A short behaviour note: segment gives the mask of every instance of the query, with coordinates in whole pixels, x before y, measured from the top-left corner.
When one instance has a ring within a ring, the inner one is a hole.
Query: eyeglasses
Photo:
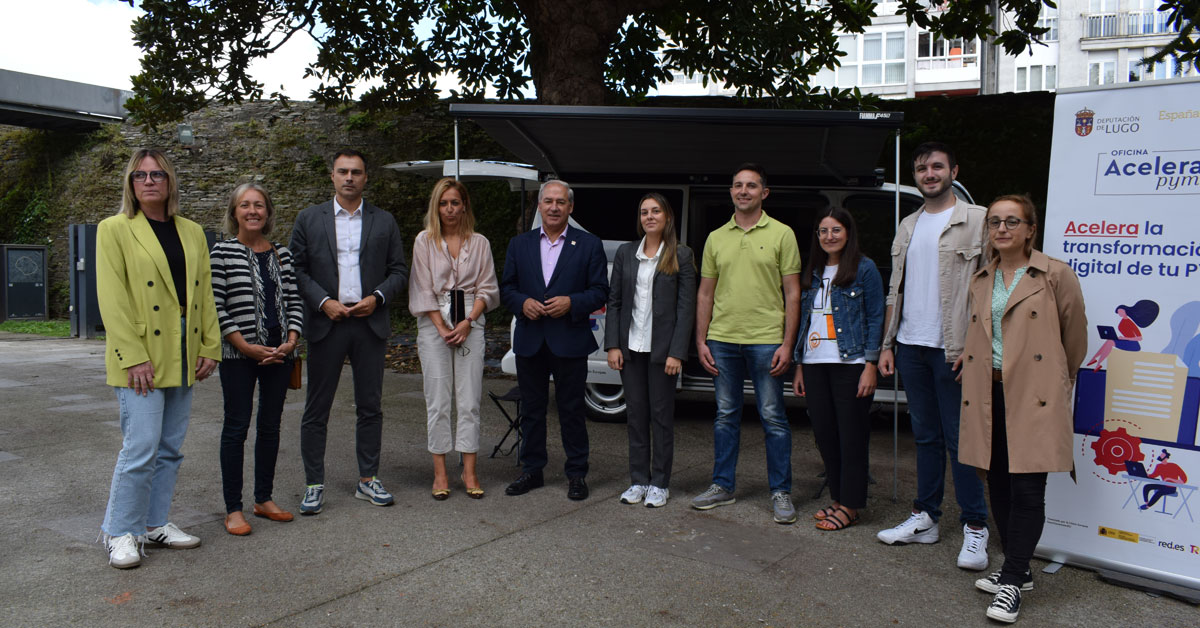
[[[156,170],[148,172],[138,170],[140,171],[135,171],[130,174],[131,179],[136,182],[144,182],[149,177],[154,182],[160,182],[165,181],[168,177],[167,172],[160,170]]]
[[[819,228],[815,230],[816,234],[821,237],[825,237],[831,235],[835,237],[842,235],[844,232],[844,228],[840,227],[835,227],[831,228]]]
[[[989,218],[986,223],[990,231],[991,230],[997,230],[1001,224],[1004,224],[1008,230],[1014,230],[1022,224],[1033,224],[1031,221],[1025,220],[1012,216],[1002,220],[997,217]]]

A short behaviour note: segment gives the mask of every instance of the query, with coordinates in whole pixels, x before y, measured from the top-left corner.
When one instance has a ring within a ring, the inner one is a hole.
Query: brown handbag
[[[290,375],[289,385],[288,388],[292,390],[298,390],[302,388],[303,359],[298,356],[294,358],[293,368]]]

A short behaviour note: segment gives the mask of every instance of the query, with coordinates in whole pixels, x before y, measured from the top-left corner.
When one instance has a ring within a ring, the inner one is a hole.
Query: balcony
[[[1084,38],[1105,38],[1161,35],[1178,33],[1177,29],[1168,24],[1168,13],[1157,11],[1122,11],[1118,12],[1094,13],[1084,13]]]

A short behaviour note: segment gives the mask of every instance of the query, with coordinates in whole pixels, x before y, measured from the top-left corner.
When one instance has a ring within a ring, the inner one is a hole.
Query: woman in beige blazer
[[[991,262],[972,277],[969,295],[969,320],[964,353],[955,366],[962,365],[963,392],[960,424],[959,461],[986,472],[993,513],[1005,556],[1001,570],[976,581],[976,588],[995,594],[986,616],[1005,622],[1016,621],[1023,591],[1033,590],[1029,562],[1043,530],[1047,472],[1073,471],[1072,445],[1073,437],[1071,402],[1076,373],[1087,351],[1087,325],[1082,294],[1077,276],[1068,265],[1032,248],[1038,226],[1034,203],[1023,194],[996,198],[986,216]]]

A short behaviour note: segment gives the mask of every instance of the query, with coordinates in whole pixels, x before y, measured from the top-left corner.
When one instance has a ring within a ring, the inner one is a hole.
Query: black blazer
[[[298,289],[305,304],[305,337],[311,341],[319,341],[329,332],[333,322],[318,308],[325,297],[338,299],[338,270],[334,202],[330,201],[305,208],[296,218],[289,248],[292,252]],[[361,234],[359,267],[363,296],[379,292],[385,301],[366,319],[371,329],[381,340],[390,337],[389,307],[407,284],[409,271],[405,258],[402,239],[395,218],[389,213],[364,201]]]
[[[651,301],[652,307],[650,361],[664,364],[669,356],[685,362],[688,356],[695,315],[697,287],[693,252],[686,246],[679,243],[677,250],[679,272],[668,276],[656,270],[652,280]],[[611,289],[606,314],[605,349],[619,348],[627,359],[639,261],[636,257],[637,248],[642,245],[640,240],[623,244],[615,255],[611,277]]]

